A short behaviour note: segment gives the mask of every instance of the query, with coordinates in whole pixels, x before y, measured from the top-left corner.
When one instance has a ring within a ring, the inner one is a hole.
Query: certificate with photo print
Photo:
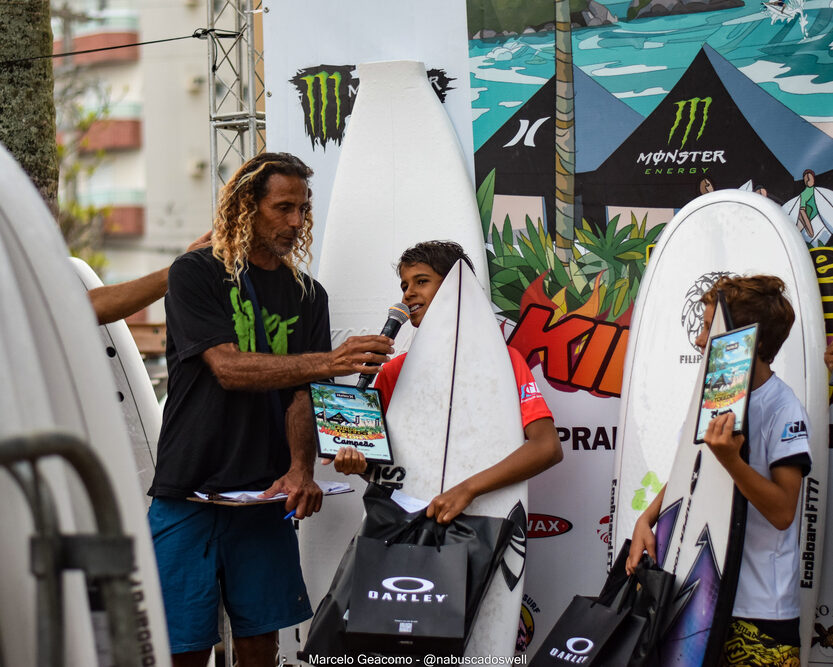
[[[353,446],[370,462],[389,464],[394,462],[387,433],[378,390],[371,388],[360,390],[353,386],[328,383],[310,383],[310,392],[315,421],[318,455],[323,458],[334,458],[341,446]]]
[[[710,341],[707,353],[707,370],[702,390],[700,407],[694,443],[702,443],[710,421],[721,414],[731,411],[735,414],[733,433],[737,434],[742,433],[747,413],[748,399],[756,355],[758,326],[755,324],[736,329],[714,337]]]

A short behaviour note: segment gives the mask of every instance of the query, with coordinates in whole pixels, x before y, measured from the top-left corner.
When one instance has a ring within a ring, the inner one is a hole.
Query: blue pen
[[[284,520],[286,520],[290,519],[295,516],[296,512],[297,511],[293,509],[284,516]]]

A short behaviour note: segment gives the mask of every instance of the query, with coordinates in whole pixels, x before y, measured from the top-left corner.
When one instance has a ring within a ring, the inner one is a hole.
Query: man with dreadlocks
[[[239,666],[274,666],[277,631],[312,616],[300,569],[297,542],[291,521],[282,520],[291,510],[299,520],[321,509],[322,493],[311,477],[315,455],[313,414],[305,384],[313,380],[379,370],[364,364],[386,362],[394,341],[384,336],[356,336],[331,351],[326,291],[298,268],[308,263],[312,223],[308,179],[313,173],[300,159],[285,153],[264,153],[242,165],[222,190],[210,246],[183,255],[171,265],[167,300],[169,391],[158,448],[157,470],[149,493],[154,499],[148,514],[160,571],[174,666],[206,665],[211,647],[218,641],[217,612],[220,594],[230,619]],[[185,501],[196,491],[210,493],[244,489],[262,491],[264,498],[287,492],[287,501],[239,508]]]

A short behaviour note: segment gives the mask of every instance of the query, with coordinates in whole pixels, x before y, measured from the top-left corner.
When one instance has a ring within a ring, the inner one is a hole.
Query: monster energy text
[[[700,140],[709,120],[709,114],[712,103],[712,97],[694,97],[672,103],[675,109],[674,116],[667,139],[667,148],[660,148],[654,151],[640,152],[636,160],[637,165],[645,165],[645,174],[675,175],[679,174],[702,175],[707,173],[711,164],[717,163],[726,164],[725,149],[692,149],[691,145]],[[671,146],[679,141],[679,147]],[[684,150],[688,143],[690,149]]]

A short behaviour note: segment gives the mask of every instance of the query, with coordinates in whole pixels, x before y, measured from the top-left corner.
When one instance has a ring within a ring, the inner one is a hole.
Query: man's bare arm
[[[286,410],[286,435],[291,457],[290,468],[284,476],[274,482],[261,496],[271,497],[278,493],[287,493],[286,510],[296,510],[296,518],[302,519],[320,510],[322,501],[322,491],[314,481],[313,474],[315,455],[315,443],[313,413],[309,395],[306,390],[297,390]]]
[[[241,352],[235,343],[226,343],[210,348],[202,353],[202,357],[225,390],[263,391],[291,387],[326,378],[350,375],[356,373],[377,373],[381,366],[365,366],[369,363],[382,364],[388,360],[388,355],[393,353],[393,340],[382,335],[352,336],[333,351],[286,355],[277,355],[253,352]]]
[[[89,291],[88,295],[100,325],[106,324],[117,321],[135,313],[151,304],[164,296],[167,290],[168,267],[137,279],[117,284],[100,286]]]
[[[167,290],[169,266],[137,279],[121,283],[94,288],[87,293],[92,304],[100,325],[111,323],[132,315],[153,303],[164,296]],[[204,234],[189,245],[186,252],[200,248],[210,244],[211,231]]]

